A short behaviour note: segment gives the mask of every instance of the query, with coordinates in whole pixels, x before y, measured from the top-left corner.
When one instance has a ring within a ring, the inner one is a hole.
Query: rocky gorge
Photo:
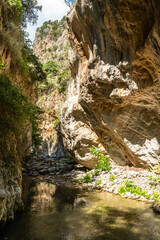
[[[58,21],[47,21],[37,31],[32,50],[26,50],[26,45],[19,40],[23,57],[15,60],[14,56],[16,47],[13,43],[18,38],[14,28],[20,27],[19,22],[13,21],[13,16],[7,16],[6,9],[10,12],[10,7],[0,0],[1,11],[0,54],[1,87],[6,89],[0,92],[4,98],[0,97],[0,109],[4,117],[0,117],[0,142],[2,146],[0,150],[0,222],[4,223],[9,220],[13,220],[15,212],[23,210],[22,192],[31,185],[24,181],[22,190],[22,179],[29,176],[30,182],[38,181],[38,189],[34,197],[34,201],[41,198],[38,206],[47,202],[47,208],[54,210],[57,202],[53,202],[56,190],[60,185],[60,202],[70,201],[66,209],[73,209],[78,206],[86,205],[90,202],[76,193],[80,191],[90,192],[109,192],[116,195],[120,194],[124,198],[129,198],[154,205],[155,212],[159,212],[160,190],[160,119],[159,106],[160,100],[159,87],[160,83],[159,60],[160,43],[159,32],[159,26],[160,18],[159,13],[160,5],[159,1],[153,0],[130,1],[112,0],[75,0],[67,16]],[[10,43],[4,42],[4,36],[8,37],[9,34],[11,38]],[[72,203],[72,191],[69,187],[75,188],[74,200]],[[6,86],[14,86],[14,92],[10,92]],[[10,122],[13,118],[16,120],[10,129]],[[19,62],[27,62],[21,69]],[[64,214],[63,218],[65,227],[67,221]],[[21,105],[11,105],[19,102],[20,97]],[[62,186],[68,187],[66,193]],[[155,239],[160,236],[158,230]],[[90,239],[90,238],[76,238],[72,239]],[[2,131],[9,128],[9,132]],[[34,205],[34,212],[38,211]],[[22,113],[22,118],[17,117]],[[38,190],[43,191],[38,194]],[[14,235],[16,240],[18,235]]]

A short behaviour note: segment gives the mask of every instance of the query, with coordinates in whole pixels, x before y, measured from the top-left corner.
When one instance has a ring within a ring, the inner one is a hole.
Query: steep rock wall
[[[68,148],[71,153],[78,161],[86,166],[93,167],[95,163],[92,158],[88,158],[89,147],[94,144],[101,144],[113,160],[120,165],[131,165],[145,167],[152,167],[160,162],[160,69],[160,39],[159,35],[160,31],[160,17],[159,12],[160,6],[160,2],[155,0],[137,0],[133,1],[129,0],[124,1],[120,0],[97,0],[77,0],[68,17],[70,40],[72,49],[70,53],[70,63],[73,80],[70,92],[71,97],[75,96],[76,100],[73,108],[70,105],[71,98],[67,101],[62,120],[62,126],[66,148],[68,145],[68,138],[71,141]],[[88,130],[95,134],[99,140],[95,141],[95,137],[91,137],[92,134],[86,135],[86,144],[83,144],[83,137],[79,136],[78,132],[85,131],[83,127],[87,124]],[[85,114],[85,118],[81,119],[82,110]],[[79,124],[78,131],[74,126]],[[78,140],[79,146],[74,145]],[[73,134],[76,138],[71,138]]]
[[[2,122],[4,121],[3,114],[5,115],[7,111],[7,103],[5,107],[3,105],[3,97],[2,100],[0,94],[0,160],[0,228],[4,225],[7,220],[13,220],[15,212],[23,209],[22,194],[22,170],[21,163],[24,158],[30,153],[32,144],[32,136],[31,125],[27,124],[28,125],[19,126],[17,123],[17,129],[8,131],[8,125]],[[34,91],[37,83],[32,83],[30,79],[23,75],[21,71],[19,65],[21,61],[15,60],[15,55],[19,50],[16,49],[18,40],[16,31],[10,32],[10,26],[15,27],[17,26],[13,23],[10,23],[8,19],[8,6],[6,1],[0,0],[0,67],[0,86],[4,86],[3,85],[2,81],[9,78],[12,84],[14,83],[18,88],[16,89],[22,89],[24,95],[28,97],[28,101],[34,102],[35,98],[35,94]],[[11,111],[8,114],[12,123],[12,117],[15,118]],[[6,95],[6,99],[11,98],[16,103],[14,96],[10,96]],[[1,67],[6,68],[3,71]],[[20,29],[18,25],[16,29]],[[3,110],[6,106],[6,111]],[[12,43],[13,48],[10,47]],[[4,126],[4,129],[1,127]]]
[[[60,130],[58,117],[59,117],[63,103],[66,97],[65,88],[67,84],[67,77],[71,78],[70,77],[68,54],[69,43],[68,36],[66,17],[64,17],[59,21],[48,21],[43,23],[41,27],[37,29],[34,42],[33,49],[34,53],[38,58],[42,64],[47,76],[46,82],[38,85],[39,93],[37,104],[42,108],[44,112],[43,116],[43,120],[39,126],[41,131],[42,144],[39,148],[39,152],[50,156],[57,157],[64,157],[68,156],[64,148],[63,141]]]

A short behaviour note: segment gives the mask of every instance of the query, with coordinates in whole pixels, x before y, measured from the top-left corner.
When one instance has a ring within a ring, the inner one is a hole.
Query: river
[[[92,192],[81,190],[75,187],[62,185],[57,185],[41,181],[35,182],[37,181],[30,181],[25,183],[24,200],[26,206],[25,211],[17,216],[15,221],[7,224],[3,231],[1,233],[0,239],[3,240],[160,240],[160,216],[155,214],[149,206],[141,202],[122,198],[122,197],[103,192]]]

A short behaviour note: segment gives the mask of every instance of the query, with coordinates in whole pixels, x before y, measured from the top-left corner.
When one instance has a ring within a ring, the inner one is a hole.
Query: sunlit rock
[[[159,150],[160,138],[160,96],[159,92],[160,86],[160,42],[159,31],[160,17],[159,13],[160,1],[121,1],[117,0],[113,1],[106,0],[102,1],[77,0],[68,17],[70,40],[72,51],[71,50],[70,64],[73,80],[72,89],[69,93],[69,98],[63,114],[65,120],[62,125],[65,144],[71,155],[85,166],[88,166],[89,147],[96,142],[100,143],[113,160],[120,165],[131,165],[145,167],[150,167],[156,164],[160,163],[160,154]],[[69,112],[70,104],[75,95],[78,99],[73,109]],[[72,121],[73,126],[69,127]]]

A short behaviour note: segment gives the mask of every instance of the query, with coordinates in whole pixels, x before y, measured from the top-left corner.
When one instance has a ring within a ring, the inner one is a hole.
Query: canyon
[[[15,59],[15,50],[18,46],[13,44],[20,37],[15,30],[20,27],[7,13],[7,6],[5,2],[0,0],[0,68],[1,80],[0,84],[6,88],[5,81],[19,94],[19,90],[23,92],[22,98],[27,100],[22,101],[22,105],[33,104],[43,110],[41,120],[38,124],[38,132],[33,132],[33,124],[28,120],[23,122],[16,116],[16,129],[10,129],[7,120],[9,115],[14,118],[13,111],[7,112],[9,98],[0,99],[1,123],[0,142],[1,146],[0,153],[0,222],[4,223],[8,220],[13,220],[15,212],[23,209],[22,194],[22,164],[27,165],[30,175],[35,177],[45,172],[49,181],[56,173],[56,169],[63,169],[63,161],[59,161],[59,165],[52,161],[57,159],[72,159],[86,168],[93,169],[97,163],[97,157],[92,154],[90,149],[94,147],[108,156],[113,170],[122,172],[130,167],[132,172],[133,167],[147,169],[151,171],[160,164],[160,79],[160,26],[160,2],[156,0],[128,0],[124,1],[120,0],[76,0],[67,16],[60,21],[47,21],[37,30],[32,52],[25,59],[33,59],[25,67],[21,69],[22,58],[18,58],[25,49],[21,48]],[[34,140],[37,135],[41,137],[41,143],[37,147]],[[143,186],[143,171],[138,174]],[[73,169],[72,160],[68,160],[70,165],[68,169]],[[44,167],[44,161],[48,162],[48,167]],[[49,175],[51,169],[55,173]],[[149,179],[147,183],[148,189],[150,184]],[[28,72],[23,74],[24,68]],[[9,128],[9,132],[2,131]],[[156,172],[150,177],[155,177]],[[9,36],[11,41],[6,40]],[[146,170],[144,175],[148,176]],[[109,180],[109,175],[105,178]]]

